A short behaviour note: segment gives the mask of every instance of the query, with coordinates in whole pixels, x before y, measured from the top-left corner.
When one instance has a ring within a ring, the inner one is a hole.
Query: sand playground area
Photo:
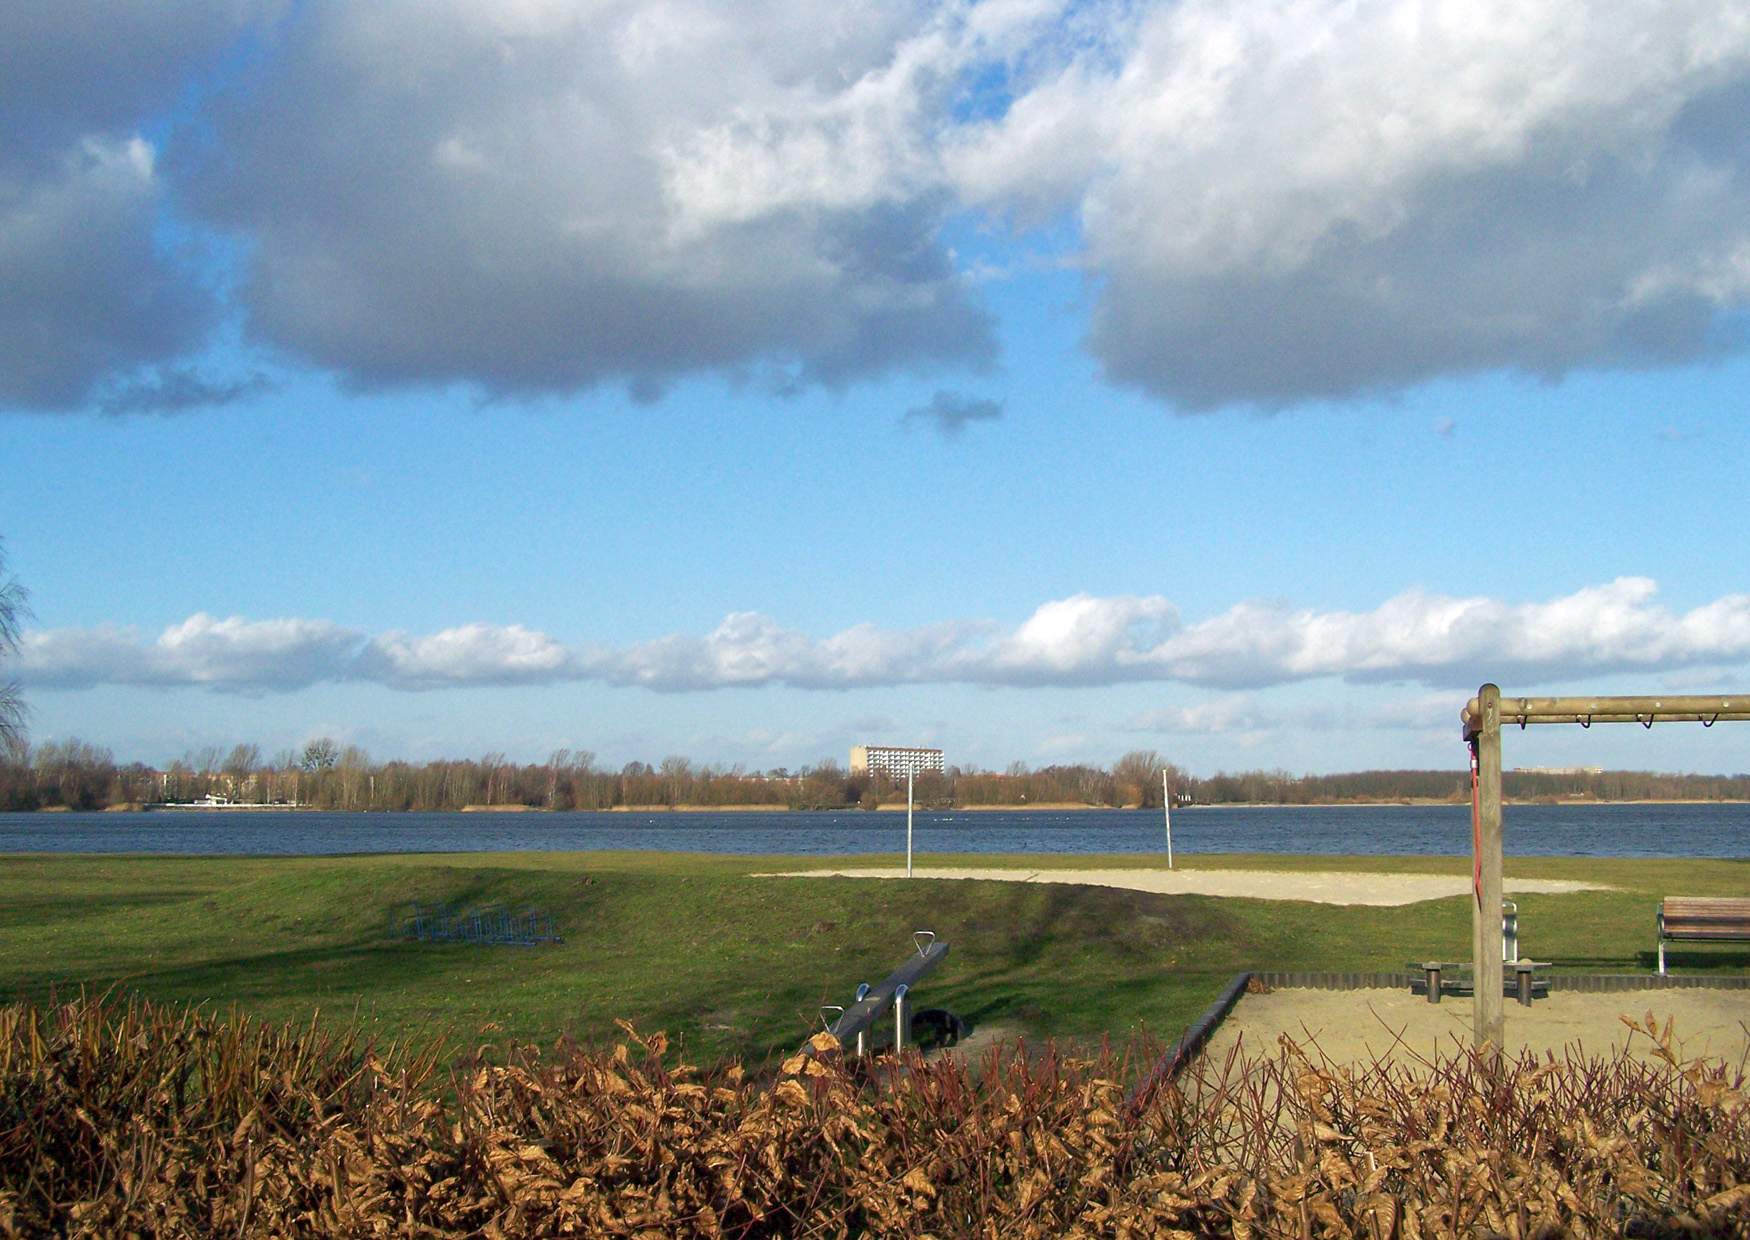
[[[914,867],[914,878],[934,880],[986,880],[1100,886],[1164,894],[1188,894],[1313,902],[1340,905],[1395,906],[1462,895],[1471,891],[1469,874],[1403,874],[1352,872],[1286,872],[1247,870],[1147,869],[1054,869]],[[1557,893],[1608,889],[1605,885],[1563,880],[1507,878],[1503,889],[1508,893]],[[905,879],[904,867],[801,870],[753,877],[841,877],[875,879]]]
[[[1245,995],[1211,1038],[1204,1054],[1218,1066],[1238,1047],[1249,1058],[1275,1056],[1285,1035],[1317,1060],[1321,1055],[1333,1063],[1358,1066],[1383,1058],[1403,1065],[1468,1049],[1472,1043],[1472,1000],[1449,997],[1434,1005],[1406,990],[1368,989],[1349,990],[1282,989]],[[1558,991],[1527,1008],[1509,999],[1504,1010],[1505,1050],[1514,1057],[1526,1051],[1562,1058],[1570,1047],[1589,1057],[1612,1058],[1625,1043],[1636,1056],[1650,1059],[1655,1043],[1644,1031],[1644,1019],[1650,1011],[1662,1029],[1667,1020],[1674,1021],[1674,1047],[1681,1058],[1723,1059],[1729,1067],[1750,1066],[1750,990],[1697,988],[1599,993]],[[1632,1035],[1624,1017],[1643,1027]]]

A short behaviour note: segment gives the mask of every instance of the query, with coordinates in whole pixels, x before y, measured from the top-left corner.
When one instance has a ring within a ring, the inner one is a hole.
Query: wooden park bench
[[[1666,974],[1666,943],[1676,941],[1718,942],[1723,941],[1750,941],[1750,897],[1666,897],[1661,903],[1657,918],[1658,936],[1658,973]]]

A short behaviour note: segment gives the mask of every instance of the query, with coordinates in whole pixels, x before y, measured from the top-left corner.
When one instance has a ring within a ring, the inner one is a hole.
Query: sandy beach
[[[1276,1054],[1283,1035],[1339,1064],[1364,1063],[1381,1056],[1402,1062],[1471,1046],[1472,1000],[1448,997],[1436,1005],[1405,990],[1347,990],[1286,989],[1244,996],[1208,1044],[1206,1055],[1219,1064],[1238,1046],[1252,1056]],[[1527,1008],[1509,1000],[1505,1009],[1505,1049],[1515,1055],[1527,1049],[1541,1055],[1576,1047],[1589,1055],[1611,1056],[1626,1042],[1633,1053],[1648,1058],[1654,1044],[1644,1031],[1632,1034],[1622,1018],[1641,1024],[1649,1010],[1660,1024],[1673,1019],[1675,1044],[1683,1057],[1723,1058],[1735,1066],[1750,1053],[1750,989],[1682,989],[1599,994],[1559,991]]]
[[[992,880],[1114,887],[1165,894],[1191,894],[1314,902],[1339,905],[1396,906],[1466,894],[1471,888],[1468,874],[1441,875],[1352,872],[1284,872],[1251,870],[1141,869],[1053,869],[1036,871],[1002,868],[916,867],[914,878],[932,880]],[[902,866],[793,871],[753,877],[842,877],[876,879],[904,879]],[[1557,893],[1607,889],[1604,885],[1562,880],[1508,878],[1505,883],[1507,893]]]

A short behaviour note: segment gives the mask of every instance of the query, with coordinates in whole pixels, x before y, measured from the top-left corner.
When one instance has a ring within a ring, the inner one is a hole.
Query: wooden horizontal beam
[[[1750,695],[1675,695],[1671,696],[1642,696],[1515,698],[1501,697],[1499,708],[1501,726],[1539,724],[1641,723],[1648,726],[1655,722],[1691,722],[1750,721]],[[1477,700],[1471,698],[1460,714],[1466,736],[1474,734],[1481,726],[1482,712]]]

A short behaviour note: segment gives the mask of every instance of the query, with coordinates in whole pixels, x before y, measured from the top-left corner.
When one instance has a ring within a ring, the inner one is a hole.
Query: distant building
[[[1514,768],[1508,773],[1526,775],[1575,776],[1597,776],[1603,774],[1603,768],[1598,766],[1577,766],[1573,767],[1524,767]]]
[[[900,779],[909,773],[944,772],[943,750],[939,749],[896,746],[858,745],[850,750],[850,766],[852,774],[883,774]]]

